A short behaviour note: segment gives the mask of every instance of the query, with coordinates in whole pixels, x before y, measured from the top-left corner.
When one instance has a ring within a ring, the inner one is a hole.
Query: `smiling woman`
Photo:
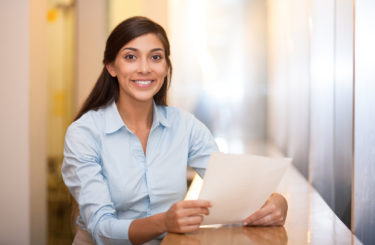
[[[170,59],[169,43],[164,29],[156,23],[144,17],[133,17],[119,24],[108,38],[104,55],[104,67],[98,80],[75,120],[68,129],[66,135],[62,172],[64,180],[78,204],[80,212],[78,222],[80,227],[72,244],[83,244],[91,239],[98,244],[116,243],[127,244],[140,244],[156,238],[168,231],[186,232],[198,229],[203,215],[208,213],[209,201],[181,201],[186,193],[186,166],[192,166],[202,176],[210,154],[217,149],[214,139],[207,128],[190,114],[171,107],[166,107],[167,90],[172,70]]]
[[[110,35],[107,41],[104,56],[104,67],[98,80],[75,120],[68,128],[65,139],[64,158],[62,170],[63,179],[79,206],[80,212],[78,222],[80,227],[72,244],[85,244],[94,242],[98,244],[143,244],[154,239],[161,239],[165,232],[184,233],[198,230],[204,215],[208,215],[211,202],[204,200],[183,200],[187,189],[186,173],[188,165],[197,171],[199,175],[203,176],[211,153],[218,150],[212,135],[206,127],[191,114],[176,108],[166,106],[166,96],[172,68],[170,60],[169,43],[164,29],[156,23],[144,17],[133,17],[119,24]],[[243,225],[282,225],[285,221],[287,206],[285,198],[278,194],[273,194],[267,201],[262,208],[244,220]]]

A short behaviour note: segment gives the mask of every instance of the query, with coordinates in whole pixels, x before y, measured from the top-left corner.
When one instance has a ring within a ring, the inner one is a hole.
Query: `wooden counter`
[[[220,245],[237,244],[235,245],[248,244],[294,244],[298,245],[309,244],[316,244],[320,245],[325,244],[362,244],[341,221],[328,206],[317,192],[292,165],[286,173],[278,188],[278,192],[284,195],[288,201],[289,209],[285,227],[242,227],[241,225],[206,227],[192,233],[180,234],[168,233],[161,244],[164,245],[206,245],[211,244]],[[188,198],[194,198],[199,192],[201,180],[195,178],[188,194]]]

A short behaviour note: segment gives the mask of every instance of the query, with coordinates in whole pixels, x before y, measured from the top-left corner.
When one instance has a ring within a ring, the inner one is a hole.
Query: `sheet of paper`
[[[212,154],[206,171],[201,191],[198,199],[207,200],[212,202],[209,215],[204,217],[202,225],[217,224],[231,224],[241,222],[247,217],[261,207],[267,199],[276,189],[283,175],[292,160],[288,158],[273,158],[250,155],[242,155],[226,154],[217,152]]]

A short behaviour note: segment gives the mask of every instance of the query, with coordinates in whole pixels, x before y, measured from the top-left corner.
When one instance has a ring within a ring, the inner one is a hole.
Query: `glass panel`
[[[312,183],[328,204],[332,209],[334,206],[334,180],[333,151],[334,147],[333,143],[334,131],[334,73],[334,0],[318,0],[311,3],[312,32],[311,33],[311,104],[310,127],[310,178]]]
[[[375,99],[375,72],[374,68],[375,60],[375,51],[374,47],[375,39],[375,34],[373,26],[375,19],[374,11],[375,7],[375,2],[371,0],[364,0],[362,1],[356,1],[355,24],[355,145],[354,176],[354,232],[364,244],[375,244],[375,187],[375,115],[374,111]]]
[[[353,142],[352,138],[353,126],[353,0],[345,0],[336,2],[335,48],[335,82],[334,95],[335,99],[334,112],[334,187],[334,195],[335,203],[333,208],[335,212],[350,229],[351,222],[351,200],[352,172]]]
[[[289,25],[290,30],[290,34],[288,38],[289,57],[290,61],[288,69],[289,73],[288,90],[288,94],[287,98],[288,102],[288,128],[287,155],[293,158],[293,163],[304,176],[308,179],[308,164],[309,136],[310,92],[310,39],[309,16],[310,7],[307,1],[293,0],[290,6],[291,10]]]

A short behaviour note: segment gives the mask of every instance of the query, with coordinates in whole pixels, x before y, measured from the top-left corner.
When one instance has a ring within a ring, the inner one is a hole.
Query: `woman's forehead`
[[[148,33],[137,37],[133,39],[124,45],[121,49],[122,50],[131,49],[129,50],[142,51],[149,51],[147,52],[160,50],[164,51],[164,46],[162,42],[158,36],[156,34],[152,33]]]

